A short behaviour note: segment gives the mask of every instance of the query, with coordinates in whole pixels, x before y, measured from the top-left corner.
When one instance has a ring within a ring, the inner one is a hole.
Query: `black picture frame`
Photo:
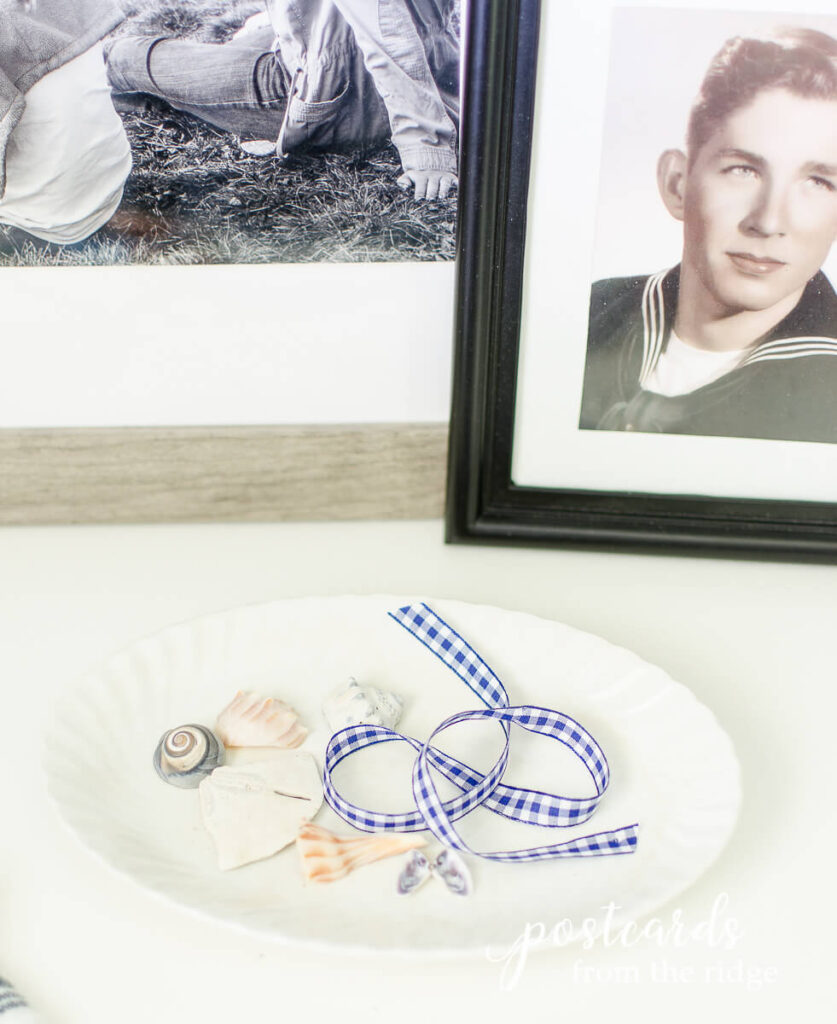
[[[809,561],[837,561],[837,504],[819,502],[660,495],[640,492],[590,491],[516,486],[512,481],[511,466],[523,292],[528,190],[534,123],[540,0],[509,0],[501,4],[472,0],[465,32],[465,90],[462,138],[454,365],[448,463],[446,541],[453,543],[506,543],[610,550]]]

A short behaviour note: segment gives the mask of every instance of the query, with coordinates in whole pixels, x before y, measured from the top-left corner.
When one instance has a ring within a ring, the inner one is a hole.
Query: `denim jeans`
[[[108,77],[114,93],[145,93],[164,99],[173,107],[194,115],[215,126],[238,135],[275,139],[281,129],[288,90],[288,77],[272,50],[274,34],[270,27],[223,44],[208,44],[191,40],[150,36],[117,38],[108,50]]]
[[[458,117],[458,43],[446,24],[452,0],[266,0],[272,26],[219,45],[156,37],[122,38],[113,43],[108,54],[109,76],[115,93],[149,93],[232,133],[274,139],[280,154],[310,150],[363,150],[391,139],[399,151],[404,169],[456,172],[456,140]]]

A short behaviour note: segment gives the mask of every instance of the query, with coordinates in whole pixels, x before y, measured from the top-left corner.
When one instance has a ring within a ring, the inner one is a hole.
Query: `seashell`
[[[271,856],[295,840],[301,824],[313,817],[321,806],[323,795],[320,773],[313,757],[304,751],[277,751],[271,760],[233,767],[220,767],[200,784],[199,794],[204,823],[215,844],[220,869],[228,870]]]
[[[269,15],[266,10],[249,16],[242,26],[233,34],[232,39],[237,40],[245,37],[261,29],[269,28],[271,24]]]
[[[180,788],[197,788],[203,779],[224,762],[224,746],[210,730],[200,725],[191,724],[180,726],[165,733],[155,749],[153,761],[158,775],[166,782]]]
[[[377,834],[354,838],[343,838],[317,825],[307,823],[300,828],[297,839],[304,874],[307,881],[330,882],[343,877],[355,869],[383,858],[394,856],[425,845],[425,840],[419,836],[404,834],[393,835]]]
[[[399,876],[397,884],[398,895],[408,895],[420,888],[432,875],[438,876],[445,884],[449,891],[457,895],[469,895],[473,890],[471,875],[463,859],[453,849],[443,849],[432,863],[419,851],[414,851]]]
[[[464,861],[455,850],[447,848],[439,853],[434,862],[432,869],[445,883],[448,889],[452,893],[465,896],[470,895],[473,890],[473,885],[470,873]]]
[[[410,855],[406,864],[399,875],[397,885],[397,891],[399,895],[408,895],[420,888],[431,876],[431,866],[426,856],[419,850],[414,850]]]
[[[219,715],[216,724],[216,732],[226,747],[269,747],[292,748],[299,746],[309,733],[299,722],[296,712],[281,700],[265,697],[249,691],[238,691],[235,697]]]
[[[372,686],[359,684],[356,679],[351,677],[347,685],[336,690],[326,698],[323,704],[323,712],[333,733],[349,726],[360,724],[371,724],[393,729],[400,718],[404,700],[398,695]]]
[[[250,155],[257,156],[276,156],[276,142],[272,140],[258,139],[260,140],[242,141],[240,145],[241,150]]]

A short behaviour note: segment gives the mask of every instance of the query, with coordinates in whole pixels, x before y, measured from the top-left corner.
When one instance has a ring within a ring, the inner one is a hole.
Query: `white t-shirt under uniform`
[[[716,380],[736,367],[751,349],[716,352],[697,348],[684,342],[672,332],[666,349],[662,354],[644,386],[646,390],[668,397],[687,394]]]
[[[0,222],[14,225],[43,240],[65,245],[80,241],[102,227],[113,216],[121,200],[124,183],[131,169],[130,147],[120,117],[114,109],[107,80],[101,43],[43,77],[25,95],[25,109],[9,140],[6,153],[6,190],[0,201]]]

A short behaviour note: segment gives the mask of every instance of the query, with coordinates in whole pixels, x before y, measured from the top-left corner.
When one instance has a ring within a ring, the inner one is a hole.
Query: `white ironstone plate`
[[[311,731],[304,745],[320,764],[329,735],[320,707],[324,696],[350,677],[402,694],[406,703],[398,730],[422,740],[450,713],[484,706],[455,675],[386,613],[421,597],[344,597],[287,600],[235,609],[168,628],[125,649],[73,687],[55,711],[45,737],[44,759],[50,793],[68,826],[108,865],[173,903],[252,932],[299,944],[413,953],[469,953],[510,947],[528,924],[582,923],[611,902],[619,906],[618,921],[634,920],[661,905],[693,883],[720,854],[734,826],[740,802],[739,769],[730,740],[707,708],[659,669],[595,636],[530,615],[446,600],[425,600],[486,659],[504,683],[512,704],[535,704],[559,709],[580,721],[603,746],[612,770],[611,786],[588,824],[559,830],[515,824],[479,808],[460,825],[462,836],[479,850],[528,848],[639,822],[639,848],[631,855],[509,865],[469,857],[475,892],[468,899],[451,895],[435,880],[407,898],[394,891],[403,858],[380,861],[330,885],[305,884],[294,846],[267,860],[228,872],[218,870],[211,840],[201,824],[198,793],[163,784],[151,766],[154,747],[164,730],[190,721],[212,726],[219,711],[240,687],[283,698],[295,708]],[[388,812],[411,808],[411,752],[406,744],[385,743],[355,755],[341,765],[335,777],[344,795],[362,805]],[[560,744],[514,728],[507,783],[569,795],[590,795],[590,779],[580,762]],[[467,722],[440,735],[440,747],[484,771],[494,762],[503,737],[497,724]],[[353,832],[324,804],[315,821],[345,835]]]

